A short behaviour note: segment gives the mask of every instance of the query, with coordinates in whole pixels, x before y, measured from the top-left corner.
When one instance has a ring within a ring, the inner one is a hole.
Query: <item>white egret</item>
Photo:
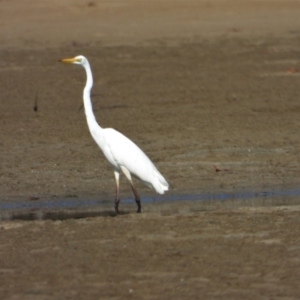
[[[120,201],[119,184],[120,173],[123,172],[126,177],[129,181],[138,207],[137,212],[141,213],[141,205],[140,198],[135,187],[134,187],[131,175],[132,175],[138,178],[149,187],[153,188],[157,193],[162,194],[168,190],[169,185],[165,179],[146,155],[138,146],[125,136],[119,132],[111,128],[105,128],[100,127],[96,120],[95,116],[93,112],[90,94],[93,84],[93,78],[89,62],[85,57],[80,55],[73,58],[63,59],[60,61],[66,63],[71,63],[83,66],[86,72],[87,79],[85,87],[83,91],[83,100],[88,127],[92,136],[102,151],[109,163],[113,166],[115,178],[116,186],[115,211],[117,215],[119,212],[118,206]]]

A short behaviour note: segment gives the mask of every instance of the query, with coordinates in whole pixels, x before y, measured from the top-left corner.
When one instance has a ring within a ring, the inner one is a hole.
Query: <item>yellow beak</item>
[[[68,63],[73,63],[77,61],[77,59],[75,58],[68,58],[60,60],[61,62]]]

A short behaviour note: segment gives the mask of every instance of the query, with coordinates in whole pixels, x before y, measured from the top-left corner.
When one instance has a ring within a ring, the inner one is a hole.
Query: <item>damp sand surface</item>
[[[63,0],[46,3],[15,1],[1,1],[0,42],[0,127],[0,208],[0,299],[66,299],[299,299],[300,242],[299,163],[300,36],[299,3],[291,0],[263,1],[248,0],[238,4],[234,1],[90,1],[84,2]],[[90,136],[82,107],[82,90],[85,79],[84,71],[77,66],[61,65],[57,60],[82,54],[89,58],[94,73],[93,105],[98,122],[104,127],[113,127],[135,141],[149,156],[170,184],[170,192],[160,198],[136,180],[136,186],[142,197],[143,213],[138,215],[126,178],[121,179],[121,216],[115,217],[113,212],[114,186],[113,172]]]

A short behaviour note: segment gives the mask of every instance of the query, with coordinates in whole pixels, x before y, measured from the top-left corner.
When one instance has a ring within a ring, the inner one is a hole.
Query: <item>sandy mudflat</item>
[[[135,214],[135,204],[121,204],[122,216],[113,217],[114,182],[112,170],[90,137],[81,105],[85,74],[81,68],[57,63],[58,59],[83,54],[89,58],[94,74],[93,102],[97,119],[103,127],[114,127],[136,142],[149,156],[172,186],[166,197],[187,194],[214,194],[297,189],[300,182],[299,158],[300,68],[300,2],[287,0],[203,1],[77,1],[58,0],[47,1],[0,1],[0,205],[11,203],[36,203],[58,199],[102,199],[109,203],[102,212],[86,218],[64,218],[60,220],[0,221],[0,299],[22,300],[81,299],[299,299],[300,255],[300,220],[298,195],[229,201],[144,203],[143,214]],[[121,182],[121,196],[126,199],[132,195],[124,177]],[[154,196],[154,192],[136,182],[141,196]],[[0,215],[8,217],[13,212],[2,210]],[[37,96],[38,112],[32,110]],[[33,209],[30,213],[39,214],[45,211]]]

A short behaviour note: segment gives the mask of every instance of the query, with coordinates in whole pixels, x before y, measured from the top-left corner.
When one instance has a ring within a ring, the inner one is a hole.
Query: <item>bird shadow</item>
[[[19,212],[13,212],[5,216],[1,216],[1,220],[7,220],[11,221],[18,220],[26,221],[43,220],[52,220],[54,221],[59,220],[61,221],[71,219],[80,219],[98,217],[117,217],[114,211],[75,211],[69,210],[71,211],[57,211],[45,212],[41,211]],[[127,215],[132,212],[125,212],[121,211],[118,215]]]

